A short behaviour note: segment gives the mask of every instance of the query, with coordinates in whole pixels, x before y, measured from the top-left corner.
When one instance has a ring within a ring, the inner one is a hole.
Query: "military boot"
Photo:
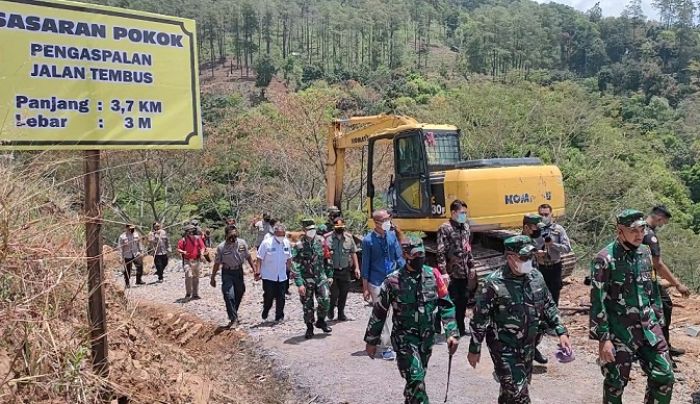
[[[314,334],[314,330],[313,323],[306,323],[307,327],[307,329],[305,335],[305,339],[310,339],[312,338]]]
[[[538,349],[535,350],[534,361],[540,364],[544,364],[548,363],[548,360]]]
[[[320,329],[325,333],[329,333],[332,332],[332,328],[323,320],[319,319],[316,323],[315,326]]]

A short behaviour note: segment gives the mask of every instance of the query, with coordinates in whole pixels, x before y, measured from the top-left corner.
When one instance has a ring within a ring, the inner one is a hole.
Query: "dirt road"
[[[355,320],[341,323],[331,322],[334,331],[328,335],[317,335],[313,340],[305,340],[301,308],[296,292],[292,287],[293,296],[288,296],[285,323],[275,325],[261,320],[262,290],[260,283],[251,282],[252,276],[246,275],[247,289],[241,309],[242,329],[258,340],[261,348],[279,367],[279,371],[290,375],[297,388],[308,395],[312,403],[340,403],[369,404],[402,402],[403,381],[398,373],[395,361],[371,360],[364,354],[363,337],[370,311],[359,293],[350,293],[347,314]],[[536,367],[530,391],[533,403],[549,404],[596,403],[601,401],[602,379],[594,358],[595,344],[585,338],[585,332],[578,330],[573,340],[578,358],[570,364],[559,364],[552,357],[557,339],[548,336],[543,343],[543,352],[551,358],[547,367]],[[219,285],[215,288],[210,287],[208,275],[200,280],[201,300],[185,302],[183,273],[171,267],[166,274],[166,283],[154,284],[151,276],[146,277],[147,285],[133,288],[127,293],[132,298],[177,305],[203,319],[220,324],[227,322]],[[481,362],[476,370],[469,368],[466,359],[468,341],[465,337],[453,362],[449,401],[454,403],[471,402],[494,403],[498,394],[498,386],[492,375],[493,368],[485,346]],[[444,397],[448,358],[446,344],[442,340],[434,348],[426,380],[428,391],[433,402],[442,402]],[[625,403],[642,403],[645,379],[639,368],[635,367],[633,380],[625,391]],[[674,403],[692,403],[689,382],[677,383],[674,392]],[[583,319],[565,318],[566,323],[580,324]]]

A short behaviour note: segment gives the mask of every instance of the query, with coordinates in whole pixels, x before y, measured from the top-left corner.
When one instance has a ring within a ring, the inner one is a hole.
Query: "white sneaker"
[[[389,361],[391,361],[395,360],[396,356],[392,348],[387,348],[382,354],[382,359]]]

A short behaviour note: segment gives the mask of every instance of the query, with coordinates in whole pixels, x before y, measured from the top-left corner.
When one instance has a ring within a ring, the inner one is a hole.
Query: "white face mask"
[[[550,225],[552,223],[552,219],[551,215],[549,216],[543,216],[542,218],[542,222],[546,225]]]
[[[383,222],[381,228],[386,232],[388,232],[391,228],[391,221],[388,220],[388,221]]]
[[[307,231],[306,232],[306,236],[309,238],[314,238],[316,235],[316,230],[309,230]]]
[[[518,268],[517,272],[521,274],[526,274],[530,273],[533,269],[532,260],[529,260],[524,262],[520,261],[518,264]]]
[[[283,236],[275,236],[276,240],[280,243],[283,243],[285,239],[285,237]]]

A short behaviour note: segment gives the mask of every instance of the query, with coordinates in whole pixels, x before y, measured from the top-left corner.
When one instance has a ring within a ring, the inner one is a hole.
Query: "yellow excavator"
[[[435,252],[437,228],[450,217],[449,204],[459,198],[467,203],[469,223],[473,235],[472,244],[478,272],[482,276],[503,264],[503,240],[521,229],[524,214],[536,212],[541,203],[551,204],[555,217],[565,214],[565,199],[563,181],[559,168],[553,165],[544,165],[540,159],[531,157],[462,160],[460,146],[460,131],[456,126],[421,123],[408,116],[390,115],[377,115],[333,120],[328,134],[327,145],[328,153],[326,175],[328,205],[342,206],[343,183],[347,149],[367,147],[366,206],[371,229],[371,212],[379,208],[388,208],[392,213],[392,221],[403,231],[420,231],[426,234],[426,246],[429,252]],[[573,254],[568,254],[563,260],[565,277],[571,273],[575,262]]]

